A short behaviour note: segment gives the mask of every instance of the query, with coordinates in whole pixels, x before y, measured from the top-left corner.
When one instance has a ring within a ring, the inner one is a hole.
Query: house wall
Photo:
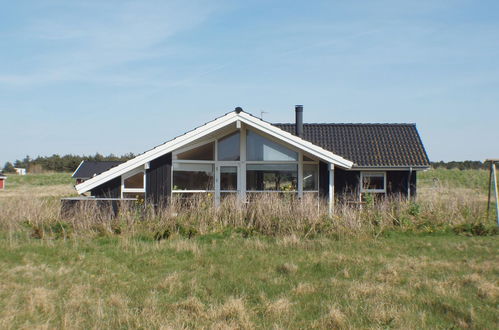
[[[111,180],[91,190],[91,195],[96,197],[99,198],[120,198],[121,196],[121,177],[117,177],[117,178]]]
[[[322,198],[327,198],[329,193],[329,169],[328,171],[329,164],[321,161],[319,163],[319,196]]]
[[[412,198],[416,197],[417,189],[417,171],[411,171],[386,171],[387,195],[399,195],[403,197],[407,197],[408,191],[408,183],[410,186],[410,195]],[[360,176],[361,171],[353,171],[343,170],[339,168],[335,168],[334,181],[335,195],[337,199],[341,199],[346,196],[353,194],[357,194],[359,190]],[[319,168],[319,193],[321,197],[326,198],[328,195],[329,181],[328,164],[320,161]]]
[[[169,153],[150,162],[149,168],[146,172],[146,197],[149,202],[155,205],[160,205],[168,202],[171,195],[171,191],[172,187],[171,183],[172,159],[172,154]]]
[[[0,179],[0,189],[4,189],[5,185],[5,179],[1,178]]]
[[[412,173],[409,171],[387,171],[387,194],[392,195],[399,195],[407,198],[408,190],[408,185],[410,185],[410,197],[416,197],[417,190],[416,186],[417,180],[417,176],[416,171],[412,171]]]
[[[334,181],[335,193],[338,199],[344,198],[348,195],[351,199],[353,196],[358,196],[359,191],[360,187],[359,188],[360,178],[360,171],[348,171],[337,168],[335,170],[335,179]]]

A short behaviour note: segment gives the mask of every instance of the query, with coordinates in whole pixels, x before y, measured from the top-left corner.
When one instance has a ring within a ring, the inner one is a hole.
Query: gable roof
[[[76,190],[80,194],[88,191],[108,181],[124,174],[161,156],[171,152],[196,140],[238,121],[265,133],[306,152],[324,161],[347,169],[352,167],[353,163],[350,161],[310,142],[296,136],[237,108],[236,110],[228,113],[223,116],[196,128],[167,142],[141,154],[134,158],[124,163],[110,169],[82,183],[75,186]]]
[[[73,174],[71,178],[82,179],[88,179],[93,177],[101,173],[110,169],[111,168],[123,163],[123,161],[89,161],[83,160]]]
[[[354,162],[356,167],[429,167],[430,163],[415,124],[304,124],[303,131],[303,138],[312,143]],[[273,124],[286,131],[295,132],[295,124]]]

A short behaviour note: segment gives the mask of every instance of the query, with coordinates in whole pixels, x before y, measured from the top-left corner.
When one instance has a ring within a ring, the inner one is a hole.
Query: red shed
[[[7,177],[1,173],[0,174],[0,190],[6,189],[5,188],[5,184]]]

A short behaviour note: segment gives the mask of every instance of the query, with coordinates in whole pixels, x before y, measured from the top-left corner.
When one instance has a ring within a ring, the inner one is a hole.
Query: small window
[[[177,155],[177,159],[182,160],[214,160],[214,142],[212,142],[207,144],[182,152]]]
[[[318,165],[312,164],[304,164],[303,167],[303,190],[306,191],[317,191],[318,189]]]
[[[247,161],[298,161],[298,153],[283,146],[260,135],[252,131],[248,131],[247,136]]]
[[[386,176],[384,172],[362,172],[361,175],[362,188],[362,192],[381,193],[386,193]]]
[[[306,162],[313,162],[316,161],[310,158],[305,155],[303,155],[303,161]]]
[[[238,132],[218,140],[218,148],[217,146],[218,160],[221,161],[236,161],[240,160],[240,133]]]
[[[214,175],[213,164],[199,164],[173,163],[173,190],[214,190],[214,183],[213,179]]]
[[[127,189],[143,189],[144,187],[144,172],[140,172],[136,174],[124,179],[124,188]]]

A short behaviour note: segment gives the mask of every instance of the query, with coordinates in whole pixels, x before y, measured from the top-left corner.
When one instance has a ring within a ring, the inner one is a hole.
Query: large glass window
[[[304,164],[303,167],[303,190],[306,191],[317,191],[318,189],[318,165],[316,164]]]
[[[214,190],[214,167],[212,164],[178,163],[173,163],[173,190]]]
[[[227,136],[219,140],[218,141],[217,151],[218,155],[218,161],[236,161],[240,160],[240,133],[238,132]]]
[[[177,159],[182,160],[214,160],[214,142],[212,142],[207,144],[182,152],[177,155]]]
[[[386,191],[385,182],[386,177],[384,172],[361,172],[362,188],[362,192],[384,193]]]
[[[249,130],[247,134],[247,161],[296,161],[298,158],[298,153],[285,147],[262,136],[254,132]]]
[[[248,164],[247,167],[246,177],[247,191],[297,191],[297,178],[298,166],[295,164]]]

